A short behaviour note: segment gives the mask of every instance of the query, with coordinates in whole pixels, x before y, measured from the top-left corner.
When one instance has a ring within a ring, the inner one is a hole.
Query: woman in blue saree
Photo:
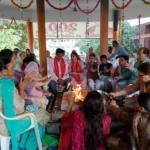
[[[19,92],[15,87],[14,81],[9,78],[14,74],[14,71],[16,63],[16,59],[14,54],[11,50],[5,49],[0,52],[0,111],[7,117],[13,117],[20,114],[27,113],[27,111],[25,111],[24,99],[23,98],[24,94],[24,90],[29,83],[33,80],[29,77],[20,82],[19,88]],[[28,128],[31,122],[27,117],[23,120],[16,120],[12,121],[4,120],[0,117],[0,134],[5,135],[9,135],[11,136],[12,144],[12,148],[13,150],[17,150],[20,148],[19,147],[24,149],[27,150],[34,150],[38,149],[38,147],[34,131],[34,129],[32,129],[22,134],[21,135],[20,141],[18,143],[18,139],[17,135],[21,133],[26,129]],[[45,126],[47,122],[48,122],[50,118],[48,113],[44,110],[43,109],[39,109],[39,110],[34,112],[38,122],[39,134],[40,132],[41,141],[43,140],[45,132]]]

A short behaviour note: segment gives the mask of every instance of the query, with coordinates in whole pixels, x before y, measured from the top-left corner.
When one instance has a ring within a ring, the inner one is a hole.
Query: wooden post
[[[108,52],[108,23],[109,19],[108,21],[109,17],[109,0],[101,0],[100,13],[100,54],[106,54],[107,56]]]
[[[46,41],[45,26],[45,3],[44,5],[45,0],[36,0],[37,6],[37,16],[38,28],[38,32],[39,46],[40,62],[40,67],[44,68],[45,70],[42,74],[43,76],[47,75],[47,63],[46,48]]]
[[[113,40],[118,41],[118,31],[113,31]]]
[[[119,10],[114,10],[113,15],[114,13],[113,22],[113,40],[114,40],[118,41],[118,37],[119,35],[118,32],[119,34],[118,30],[119,18]]]
[[[33,32],[33,26],[32,22],[28,21],[27,22],[27,32],[28,44],[28,48],[32,51],[30,52],[34,53],[34,45]]]

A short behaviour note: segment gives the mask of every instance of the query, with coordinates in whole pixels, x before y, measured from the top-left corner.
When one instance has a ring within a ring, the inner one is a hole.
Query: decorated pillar
[[[44,2],[46,1],[42,0],[36,0],[37,6],[37,16],[38,30],[38,34],[39,46],[40,62],[40,67],[44,68],[46,70],[42,73],[43,77],[45,75],[47,75],[47,60],[46,56],[47,58],[46,53],[46,41],[45,26],[45,6]]]
[[[34,45],[33,32],[33,26],[32,22],[28,21],[27,22],[27,32],[28,44],[28,48],[32,51],[30,52],[34,53]]]
[[[100,12],[100,54],[106,54],[107,56],[108,52],[108,23],[109,19],[108,21],[109,17],[109,0],[103,0],[101,1]]]

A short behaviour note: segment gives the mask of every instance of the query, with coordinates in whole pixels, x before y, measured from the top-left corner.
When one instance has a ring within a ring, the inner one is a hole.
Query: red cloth
[[[61,130],[61,134],[60,141],[59,150],[62,150],[64,147],[64,150],[70,150],[69,148],[71,148],[71,150],[81,150],[85,150],[84,145],[84,137],[85,121],[83,112],[81,110],[77,110],[73,113],[66,113],[62,118]],[[110,133],[110,129],[111,119],[108,115],[104,114],[102,117],[103,121],[103,126],[104,136],[105,136]],[[100,150],[105,150],[105,147],[103,146],[101,146],[97,149]]]
[[[78,61],[75,63],[73,60],[71,63],[71,67],[72,69],[71,70],[72,72],[81,73],[81,67]],[[73,76],[77,83],[80,83],[80,75],[75,75]]]
[[[69,150],[69,146],[71,139],[73,125],[74,117],[74,113],[65,113],[61,119],[62,125],[61,123],[60,130],[61,132],[59,145],[58,148],[58,150]]]
[[[25,69],[24,65],[21,65],[20,67],[23,72]]]
[[[54,58],[54,67],[55,73],[58,78],[60,78],[61,77],[62,79],[66,71],[66,67],[65,60],[62,58],[61,57],[60,64],[61,68],[60,66],[61,72],[61,76],[60,74],[58,64],[58,62],[56,58]]]

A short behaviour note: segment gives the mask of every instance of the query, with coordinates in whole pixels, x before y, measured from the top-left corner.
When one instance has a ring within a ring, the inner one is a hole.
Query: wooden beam
[[[45,0],[36,0],[37,6],[37,14],[38,30],[38,34],[39,46],[40,62],[40,67],[44,68],[45,70],[42,74],[43,76],[47,75],[47,63],[46,48],[46,41],[45,26],[45,3],[44,5]]]
[[[32,22],[28,21],[27,22],[27,32],[28,44],[28,48],[32,51],[30,52],[34,53],[34,45],[33,32],[33,26]]]
[[[109,17],[109,0],[101,0],[100,13],[100,54],[106,54],[107,56],[108,52],[108,23],[109,19],[108,21]]]

